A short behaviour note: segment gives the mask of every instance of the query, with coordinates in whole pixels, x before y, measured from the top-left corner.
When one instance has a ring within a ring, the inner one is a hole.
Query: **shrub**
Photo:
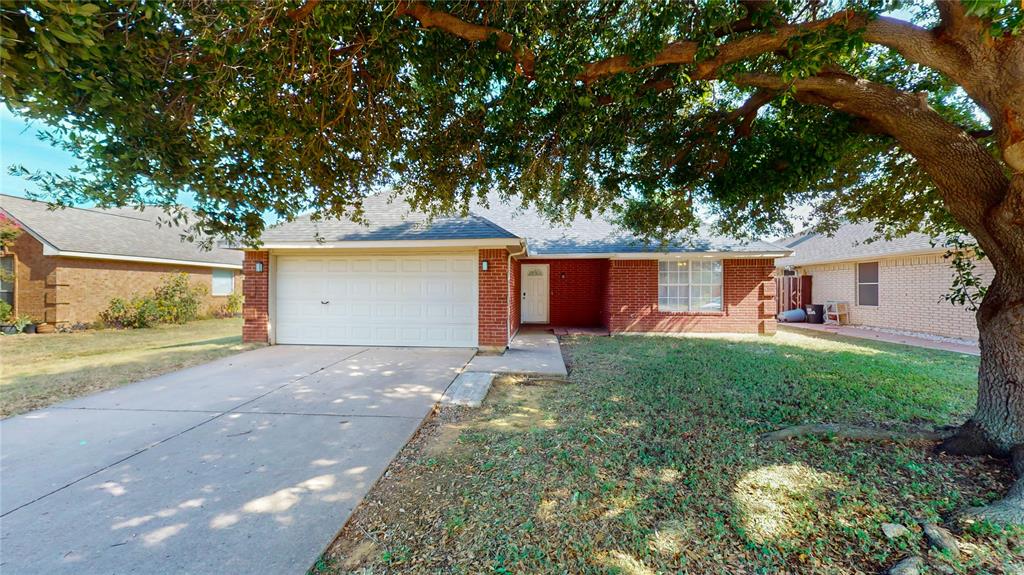
[[[12,313],[12,306],[4,301],[0,301],[0,323],[8,322]]]
[[[153,299],[157,309],[160,323],[172,323],[181,324],[194,320],[198,317],[203,290],[192,286],[187,273],[178,273],[170,276],[160,286],[155,289]]]
[[[224,307],[224,312],[232,317],[239,316],[242,312],[244,299],[242,294],[234,293],[229,295],[226,303]]]
[[[106,325],[119,328],[146,328],[158,323],[160,319],[160,313],[156,302],[153,298],[136,297],[126,301],[121,298],[113,298],[110,302],[108,308],[101,313],[101,318]]]

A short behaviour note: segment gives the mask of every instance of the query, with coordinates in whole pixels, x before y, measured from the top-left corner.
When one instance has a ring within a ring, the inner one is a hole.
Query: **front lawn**
[[[241,342],[241,318],[196,321],[183,325],[164,325],[152,328],[133,330],[93,330],[71,333],[5,336],[0,338],[0,417],[6,417],[90,393],[145,379],[242,351],[254,347]]]
[[[444,410],[424,427],[366,499],[338,539],[313,569],[320,573],[608,573],[647,575],[662,573],[878,573],[909,553],[928,555],[917,520],[944,522],[951,510],[996,499],[1010,484],[1006,468],[985,458],[956,458],[933,454],[931,445],[857,442],[824,438],[762,444],[757,435],[787,425],[812,422],[880,424],[893,428],[961,422],[975,402],[977,357],[871,342],[786,333],[770,338],[746,337],[703,338],[583,337],[568,342],[573,368],[568,383],[507,378],[497,382],[481,410]],[[1002,573],[1024,556],[1021,534],[978,524],[958,534],[964,553],[959,561],[931,556],[957,573]],[[879,527],[885,521],[909,526],[912,535],[888,541]]]

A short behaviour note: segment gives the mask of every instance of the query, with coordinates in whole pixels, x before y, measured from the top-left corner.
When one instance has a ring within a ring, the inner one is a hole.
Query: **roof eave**
[[[515,237],[506,238],[451,239],[443,240],[439,239],[423,240],[359,240],[312,242],[308,241],[300,242],[268,242],[256,247],[239,246],[235,245],[227,248],[244,251],[267,250],[312,249],[393,249],[443,247],[502,247],[521,244],[523,239]]]

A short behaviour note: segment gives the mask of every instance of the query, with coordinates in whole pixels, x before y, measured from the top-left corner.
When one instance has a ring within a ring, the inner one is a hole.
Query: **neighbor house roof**
[[[904,237],[887,240],[868,241],[876,236],[874,222],[844,223],[830,236],[816,232],[801,233],[775,242],[794,251],[793,255],[775,260],[777,266],[800,266],[814,264],[936,252],[941,252],[946,249],[940,245],[933,245],[929,235],[918,233],[911,233]]]
[[[51,209],[48,203],[0,194],[0,208],[12,217],[30,234],[44,244],[44,255],[153,262],[235,268],[240,269],[243,257],[239,252],[218,247],[207,250],[182,239],[183,229],[166,223],[158,225],[157,219],[165,213],[157,207],[141,210],[126,208],[103,209],[99,208],[63,208]]]
[[[646,253],[664,251],[675,253],[700,252],[789,253],[787,249],[772,243],[760,241],[744,241],[720,237],[705,237],[687,242],[677,241],[663,248],[657,244],[642,241],[599,214],[589,218],[580,215],[564,225],[553,223],[534,209],[510,206],[493,195],[486,205],[475,204],[466,217],[445,217],[433,219],[412,210],[402,199],[381,194],[364,199],[364,221],[358,222],[346,219],[330,219],[314,220],[309,215],[269,228],[260,238],[267,247],[303,246],[315,242],[325,246],[342,242],[423,240],[427,241],[488,240],[516,243],[524,239],[530,256],[571,256]]]

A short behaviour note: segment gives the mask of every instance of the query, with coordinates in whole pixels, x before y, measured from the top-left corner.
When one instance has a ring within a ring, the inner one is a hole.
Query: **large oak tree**
[[[692,228],[703,217],[727,233],[752,235],[785,229],[788,205],[813,204],[824,229],[844,219],[876,219],[881,235],[917,230],[970,233],[997,270],[977,313],[982,348],[977,412],[943,448],[950,452],[1007,456],[1024,476],[1024,9],[1018,0],[927,3],[705,0],[338,2],[303,0],[233,2],[152,0],[82,3],[5,1],[2,5],[2,94],[9,107],[52,128],[48,135],[82,159],[82,171],[74,175],[28,174],[59,200],[173,205],[182,189],[195,194],[202,231],[258,237],[267,211],[286,218],[309,209],[327,215],[357,212],[361,196],[384,187],[400,188],[419,207],[437,212],[457,211],[494,190],[507,199],[535,204],[555,218],[607,209],[641,235],[663,238]],[[982,512],[991,519],[1024,521],[1024,480],[1017,481],[1007,498]]]

